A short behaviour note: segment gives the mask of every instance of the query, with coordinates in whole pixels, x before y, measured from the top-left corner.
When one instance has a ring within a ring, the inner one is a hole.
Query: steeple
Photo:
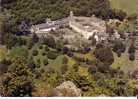
[[[70,17],[73,17],[74,16],[73,11],[70,11]]]
[[[70,11],[70,20],[74,20],[73,19],[74,16],[73,11]]]
[[[50,18],[46,18],[45,22],[48,24],[52,23],[51,22],[51,19]]]

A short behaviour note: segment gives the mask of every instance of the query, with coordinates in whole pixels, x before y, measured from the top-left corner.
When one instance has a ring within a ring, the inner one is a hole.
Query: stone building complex
[[[32,33],[36,33],[39,36],[44,35],[52,30],[55,30],[61,28],[66,27],[73,28],[71,29],[78,33],[82,35],[84,38],[88,39],[93,36],[96,40],[97,41],[101,40],[105,40],[106,30],[106,25],[105,21],[102,20],[98,18],[93,15],[92,17],[83,17],[79,16],[79,17],[73,15],[73,13],[71,10],[70,15],[70,16],[65,18],[53,21],[52,21],[49,19],[46,20],[46,23],[39,24],[37,25],[33,25],[30,30]]]

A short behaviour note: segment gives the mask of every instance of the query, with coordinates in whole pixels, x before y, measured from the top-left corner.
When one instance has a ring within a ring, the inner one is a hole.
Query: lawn
[[[111,3],[112,8],[119,9],[123,10],[124,11],[129,15],[137,13],[138,15],[138,0],[109,0]]]

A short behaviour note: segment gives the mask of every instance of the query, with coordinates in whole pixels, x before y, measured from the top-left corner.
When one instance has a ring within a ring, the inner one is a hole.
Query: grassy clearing
[[[89,75],[88,70],[88,68],[84,67],[79,67],[79,72],[78,70],[79,74],[79,75],[87,77]]]
[[[25,58],[28,54],[28,51],[26,47],[25,46],[21,46],[19,47],[14,47],[10,50],[9,57],[9,58],[13,59],[17,57],[24,56]]]
[[[119,9],[120,9],[124,11],[129,15],[137,13],[138,15],[138,0],[110,0],[112,8]]]
[[[53,70],[60,71],[60,69],[63,63],[63,59],[64,55],[59,55],[61,56],[58,56],[55,60],[51,61],[49,65],[47,65],[53,68],[55,69]]]
[[[124,53],[123,53],[121,57],[117,57],[117,56],[114,52],[114,59],[115,59],[113,64],[111,66],[116,69],[116,68],[120,67],[122,71],[124,71],[126,73],[130,72],[128,71],[133,71],[137,69],[138,67],[137,63],[138,65],[138,60],[137,59],[133,61],[130,61],[128,55],[127,51]]]
[[[4,58],[5,58],[7,53],[7,49],[5,48],[0,48],[0,61]]]

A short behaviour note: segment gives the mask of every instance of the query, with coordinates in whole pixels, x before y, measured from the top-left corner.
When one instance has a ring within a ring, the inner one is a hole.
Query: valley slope
[[[127,12],[128,15],[135,14],[135,13],[138,14],[138,0],[110,0],[112,8],[118,9],[122,9],[123,11]]]

